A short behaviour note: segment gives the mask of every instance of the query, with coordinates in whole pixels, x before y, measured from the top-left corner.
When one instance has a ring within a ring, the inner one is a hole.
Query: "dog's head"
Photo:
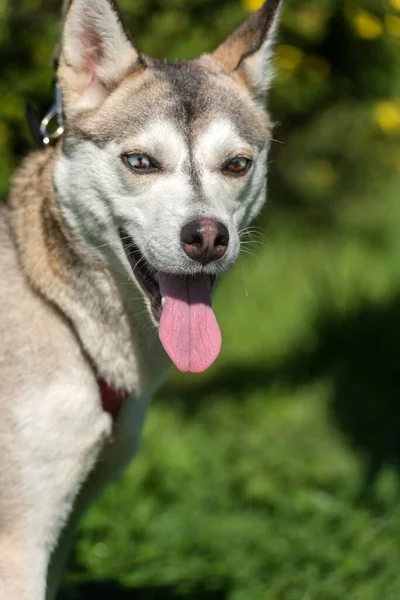
[[[113,0],[73,0],[65,22],[58,75],[62,89],[65,109],[66,127],[61,156],[56,167],[55,181],[62,209],[69,226],[113,269],[135,278],[155,322],[160,321],[160,337],[167,352],[181,370],[200,371],[205,369],[219,352],[220,340],[219,330],[210,307],[210,290],[215,276],[233,265],[240,252],[240,232],[259,211],[265,201],[267,161],[271,130],[264,103],[271,76],[270,62],[273,37],[277,27],[281,0],[269,0],[213,53],[195,60],[167,63],[144,56],[132,44]]]

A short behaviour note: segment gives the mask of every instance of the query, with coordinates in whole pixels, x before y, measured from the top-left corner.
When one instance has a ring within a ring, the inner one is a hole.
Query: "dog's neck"
[[[48,301],[55,305],[71,323],[97,374],[114,387],[138,395],[152,392],[159,383],[167,363],[155,330],[146,314],[144,302],[133,283],[118,281],[103,263],[78,241],[66,225],[58,203],[53,181],[54,164],[58,156],[58,147],[30,154],[16,174],[9,198],[12,227],[22,269],[31,286]],[[140,323],[134,316],[139,314],[141,318]]]

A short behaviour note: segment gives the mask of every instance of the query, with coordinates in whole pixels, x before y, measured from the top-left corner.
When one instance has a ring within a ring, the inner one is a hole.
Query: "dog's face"
[[[136,281],[156,322],[171,308],[175,317],[165,318],[169,329],[185,318],[173,298],[187,304],[206,304],[213,278],[233,265],[240,252],[240,232],[259,211],[265,201],[267,158],[271,135],[269,120],[263,106],[270,75],[271,40],[277,24],[280,0],[270,0],[214,53],[193,61],[166,63],[143,56],[131,44],[114,5],[107,0],[73,0],[65,24],[59,73],[65,103],[66,131],[61,157],[56,166],[55,181],[63,212],[70,226],[108,265]],[[216,345],[220,343],[208,314],[202,316],[202,325],[207,324]],[[203,355],[202,367],[186,367],[173,357],[174,362],[184,370],[201,370],[207,361]],[[171,344],[165,343],[168,354],[174,354]]]

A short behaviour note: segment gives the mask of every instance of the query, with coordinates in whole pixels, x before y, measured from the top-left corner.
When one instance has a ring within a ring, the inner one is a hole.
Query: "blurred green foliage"
[[[145,433],[143,450],[120,483],[111,488],[85,519],[75,560],[70,569],[70,582],[93,582],[83,588],[82,598],[228,598],[232,600],[397,600],[400,595],[400,514],[397,473],[400,462],[400,370],[397,357],[400,344],[400,209],[397,198],[400,167],[400,0],[286,0],[276,59],[277,76],[269,103],[276,125],[270,170],[270,207],[246,241],[243,258],[221,286],[215,304],[225,340],[221,358],[205,377],[185,377],[175,374],[153,405]],[[0,194],[6,194],[9,176],[21,156],[32,146],[24,119],[24,102],[29,99],[43,114],[52,101],[50,61],[56,36],[59,2],[55,0],[0,0]],[[189,58],[216,47],[260,2],[253,0],[120,0],[135,42],[144,52],[160,57]],[[67,597],[81,597],[77,590]]]

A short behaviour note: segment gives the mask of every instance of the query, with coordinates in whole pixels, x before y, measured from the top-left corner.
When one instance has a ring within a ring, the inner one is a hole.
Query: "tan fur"
[[[214,51],[213,56],[223,67],[225,71],[231,72],[237,69],[246,58],[259,50],[263,43],[267,40],[276,21],[278,4],[280,0],[269,0],[264,3],[262,7],[246,21]]]
[[[246,21],[213,52],[213,58],[221,65],[224,70],[232,75],[238,84],[244,86],[263,100],[271,79],[272,70],[268,76],[265,72],[261,80],[259,77],[260,63],[264,63],[264,67],[268,67],[268,47],[273,39],[279,18],[281,5],[281,0],[267,0],[256,13],[255,13]]]

